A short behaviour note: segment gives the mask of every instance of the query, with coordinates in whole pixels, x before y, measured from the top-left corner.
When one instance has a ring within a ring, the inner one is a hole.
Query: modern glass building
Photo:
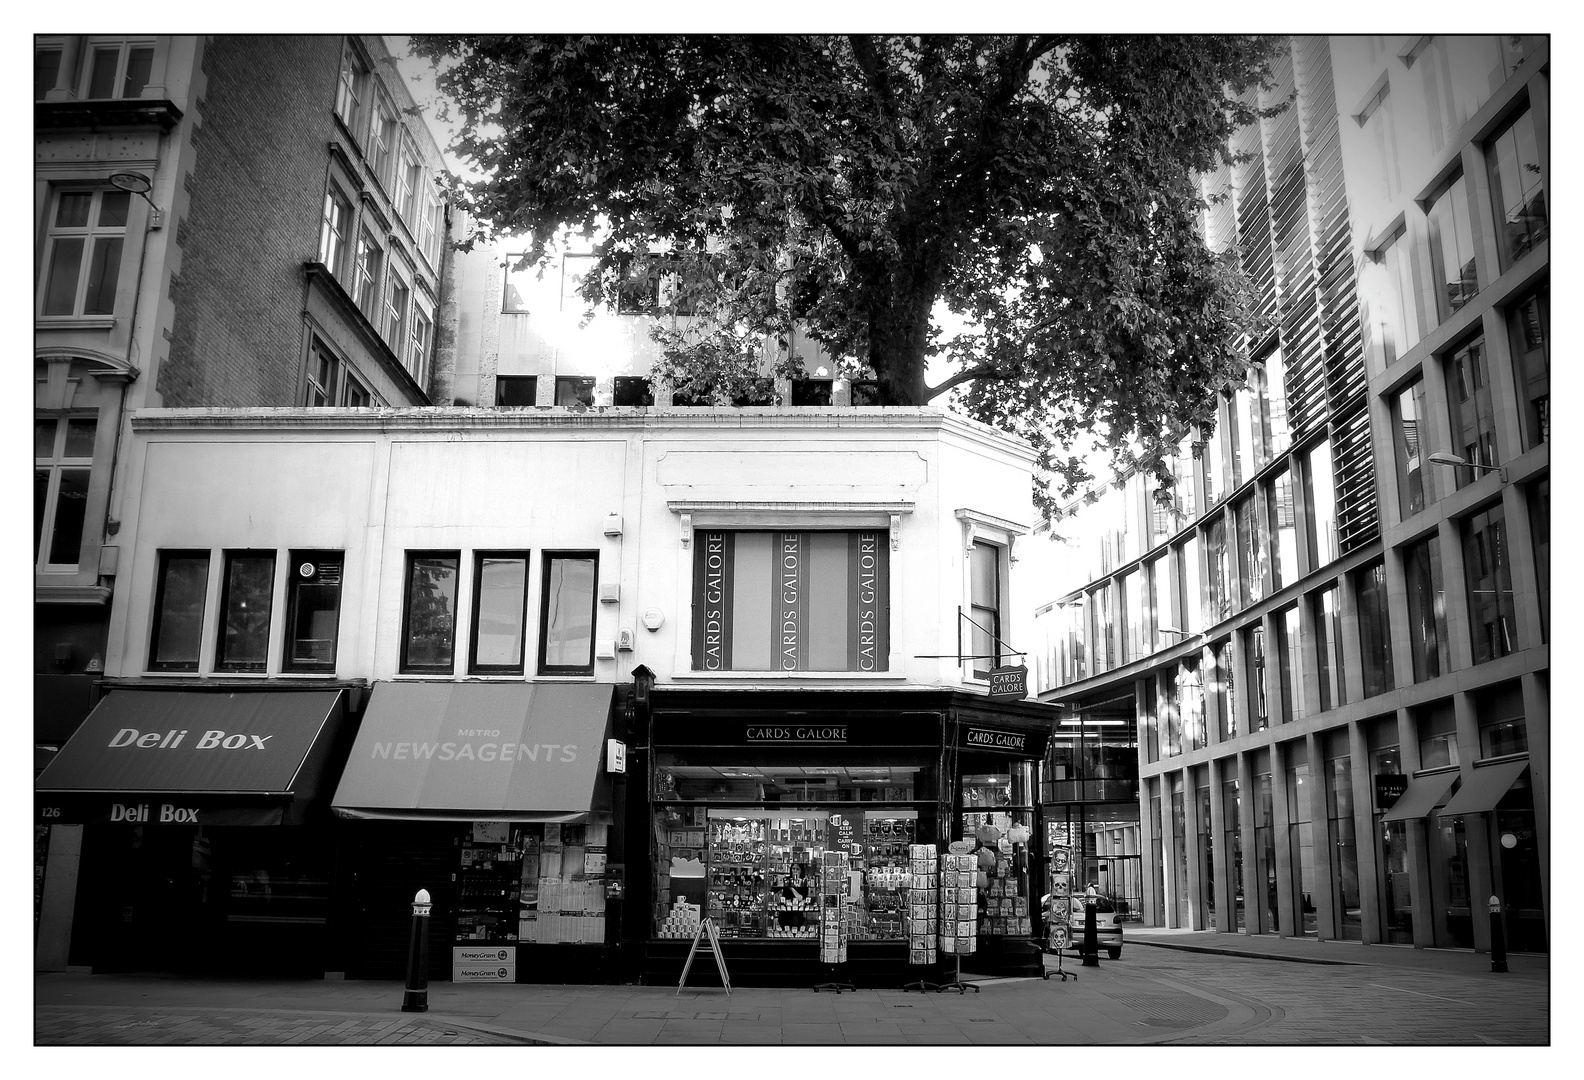
[[[1242,162],[1203,177],[1206,244],[1239,253],[1267,329],[1249,342],[1247,379],[1224,392],[1214,432],[1187,437],[1169,466],[1177,483],[1163,502],[1144,468],[1096,486],[1058,526],[1067,578],[1037,616],[1042,642],[1033,666],[1042,698],[1069,707],[1045,766],[1045,811],[1084,846],[1087,879],[1128,902],[1146,925],[1447,947],[1489,948],[1488,897],[1501,898],[1510,949],[1546,950],[1549,907],[1549,557],[1548,40],[1542,37],[1293,37],[1260,104],[1293,103],[1233,139]]]

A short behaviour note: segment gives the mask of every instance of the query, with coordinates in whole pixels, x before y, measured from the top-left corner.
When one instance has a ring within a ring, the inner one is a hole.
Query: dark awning
[[[1421,819],[1431,810],[1458,778],[1458,772],[1454,770],[1414,778],[1393,806],[1382,817],[1382,821],[1391,821]]]
[[[36,779],[35,792],[40,822],[128,821],[152,824],[267,825],[300,821],[314,796],[344,710],[341,689],[306,691],[114,690],[104,698]]]
[[[1474,814],[1495,809],[1497,804],[1528,766],[1528,760],[1497,763],[1486,766],[1475,766],[1471,774],[1454,797],[1447,804],[1435,812],[1442,817]]]
[[[381,683],[376,685],[332,805],[334,813],[345,818],[443,820],[579,821],[611,811],[610,788],[602,765],[614,690],[612,684],[508,683]]]

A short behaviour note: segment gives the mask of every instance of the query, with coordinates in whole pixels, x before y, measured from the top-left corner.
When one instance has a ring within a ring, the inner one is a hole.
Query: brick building
[[[437,318],[445,288],[442,259],[449,222],[440,189],[441,157],[381,39],[373,36],[86,36],[35,38],[35,726],[40,766],[81,721],[93,703],[119,560],[125,486],[114,477],[130,414],[147,406],[426,406],[436,376]]]

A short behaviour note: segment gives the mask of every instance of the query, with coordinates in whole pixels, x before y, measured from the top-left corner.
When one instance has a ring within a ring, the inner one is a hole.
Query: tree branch
[[[892,89],[888,70],[876,51],[870,35],[848,35],[849,43],[856,61],[868,80],[872,92],[886,118],[893,154],[900,149],[902,141],[896,103]]]
[[[1006,380],[1013,377],[1012,373],[1001,370],[993,366],[982,366],[966,369],[949,377],[936,386],[924,386],[924,402],[930,401],[956,386],[978,379]]]

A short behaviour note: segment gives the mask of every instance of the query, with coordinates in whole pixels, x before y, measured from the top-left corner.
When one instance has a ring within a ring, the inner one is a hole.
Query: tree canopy
[[[638,279],[661,272],[678,286],[661,293],[658,308],[707,316],[659,330],[667,375],[678,383],[736,385],[753,372],[760,341],[780,341],[783,366],[793,325],[856,373],[876,379],[882,405],[922,405],[951,390],[967,414],[1033,440],[1047,469],[1075,483],[1085,472],[1070,446],[1083,431],[1098,431],[1114,451],[1131,442],[1148,458],[1212,415],[1215,392],[1242,376],[1247,291],[1233,255],[1209,253],[1197,230],[1204,206],[1195,176],[1224,160],[1229,134],[1258,117],[1247,92],[1265,79],[1275,42],[1223,36],[434,36],[414,38],[416,52],[437,62],[439,88],[460,114],[455,150],[485,177],[462,191],[468,211],[495,234],[525,236],[536,259],[565,227],[586,235],[598,259],[585,296],[614,303]],[[941,304],[956,317],[950,330],[933,320]],[[949,375],[930,386],[927,366]]]

